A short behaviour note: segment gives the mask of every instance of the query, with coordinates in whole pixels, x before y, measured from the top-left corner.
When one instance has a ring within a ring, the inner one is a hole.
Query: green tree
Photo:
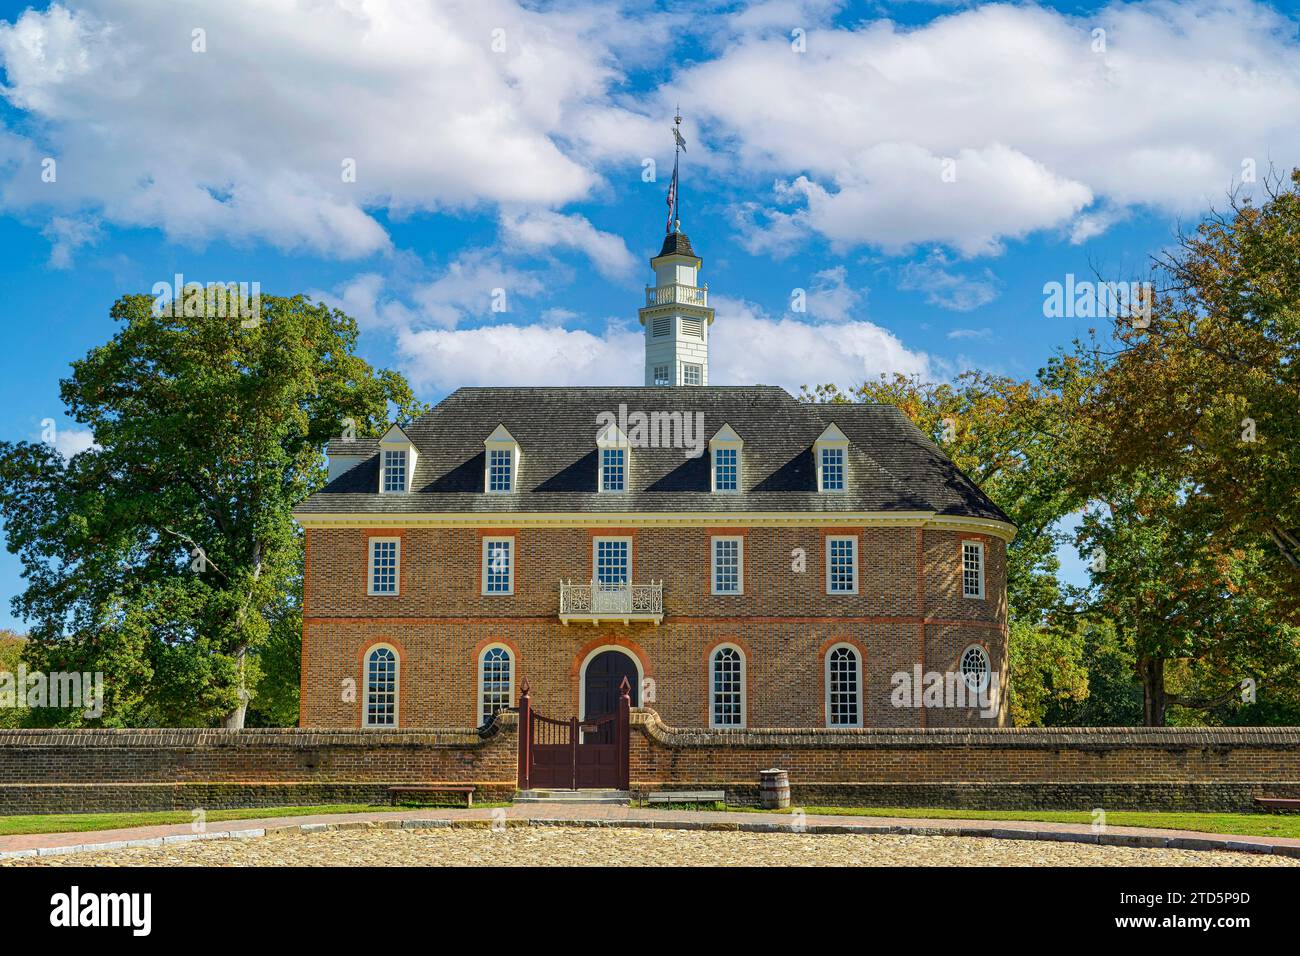
[[[0,443],[0,506],[10,550],[20,556],[27,586],[13,602],[16,613],[31,624],[28,659],[44,670],[99,670],[105,672],[105,724],[242,726],[266,659],[284,663],[286,637],[296,626],[301,585],[301,533],[291,518],[291,509],[323,483],[325,440],[350,426],[361,436],[376,434],[390,418],[390,405],[404,418],[420,411],[406,382],[395,372],[375,369],[354,354],[358,332],[354,319],[303,297],[262,297],[260,314],[250,320],[195,314],[158,315],[150,296],[120,298],[110,313],[122,327],[111,340],[74,364],[60,391],[70,417],[92,429],[95,446],[66,462],[48,444]]]

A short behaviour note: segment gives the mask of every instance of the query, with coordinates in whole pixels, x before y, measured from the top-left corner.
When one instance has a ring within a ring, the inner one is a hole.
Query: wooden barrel
[[[790,807],[790,788],[788,774],[785,770],[771,769],[760,771],[760,787],[761,807],[770,809]]]

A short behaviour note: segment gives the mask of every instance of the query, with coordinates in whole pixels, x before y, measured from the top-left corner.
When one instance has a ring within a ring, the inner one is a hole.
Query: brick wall
[[[724,789],[733,803],[756,802],[759,770],[775,767],[788,771],[796,803],[974,808],[1250,810],[1257,795],[1300,796],[1300,728],[1232,728],[1197,730],[1165,728],[1032,730],[996,728],[888,730],[781,729],[722,731],[669,728],[652,710],[633,711],[630,763],[633,790]],[[486,732],[457,729],[424,731],[164,730],[0,731],[0,813],[237,807],[383,801],[387,785],[430,782],[475,784],[479,797],[499,797],[514,791],[517,765],[517,714],[506,713]]]
[[[558,621],[559,580],[587,581],[591,575],[593,529],[310,529],[303,657],[302,726],[354,728],[360,724],[361,671],[364,652],[379,641],[396,647],[401,659],[401,726],[408,727],[475,724],[479,653],[491,642],[505,643],[515,654],[516,672],[529,678],[539,712],[566,717],[578,708],[578,676],[585,658],[600,646],[623,647],[638,660],[643,675],[654,679],[654,706],[675,726],[707,726],[708,652],[721,641],[736,643],[746,651],[749,726],[824,726],[824,652],[839,640],[855,644],[863,655],[865,719],[869,726],[960,726],[1002,723],[1006,712],[984,719],[973,710],[900,710],[890,705],[890,676],[920,663],[928,670],[955,671],[962,651],[975,642],[988,648],[994,671],[1006,675],[1005,544],[993,537],[911,528],[613,528],[605,534],[633,537],[632,575],[635,582],[663,581],[665,618],[663,624],[569,624]],[[859,594],[825,594],[824,539],[827,533],[851,533],[859,537]],[[402,537],[401,594],[381,597],[366,595],[367,547],[370,536]],[[710,537],[718,533],[745,537],[743,596],[710,594]],[[514,595],[481,594],[482,539],[485,535],[515,537]],[[986,552],[986,600],[961,597],[961,541],[983,540]],[[801,550],[805,570],[792,569]]]

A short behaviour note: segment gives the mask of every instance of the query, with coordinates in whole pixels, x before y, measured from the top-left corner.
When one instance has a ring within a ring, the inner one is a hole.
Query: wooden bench
[[[648,802],[652,804],[659,803],[665,804],[680,803],[725,803],[725,791],[717,790],[704,791],[656,792],[648,794]]]
[[[406,785],[389,787],[387,791],[392,805],[397,806],[399,796],[414,794],[464,794],[466,807],[472,807],[473,794],[475,790],[475,786],[437,785]]]
[[[1290,798],[1282,798],[1256,797],[1253,802],[1262,809],[1273,810],[1287,812],[1300,812],[1300,799]]]

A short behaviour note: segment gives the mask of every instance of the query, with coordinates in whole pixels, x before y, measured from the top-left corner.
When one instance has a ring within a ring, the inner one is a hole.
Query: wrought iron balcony
[[[589,622],[594,625],[603,620],[618,620],[626,624],[636,621],[650,621],[659,625],[663,618],[662,582],[645,584],[615,583],[603,583],[595,580],[577,584],[562,580],[560,584],[560,619],[566,625],[571,621]]]
[[[684,285],[677,283],[655,287],[646,286],[646,307],[670,304],[682,304],[703,307],[707,307],[708,286],[698,287]]]

